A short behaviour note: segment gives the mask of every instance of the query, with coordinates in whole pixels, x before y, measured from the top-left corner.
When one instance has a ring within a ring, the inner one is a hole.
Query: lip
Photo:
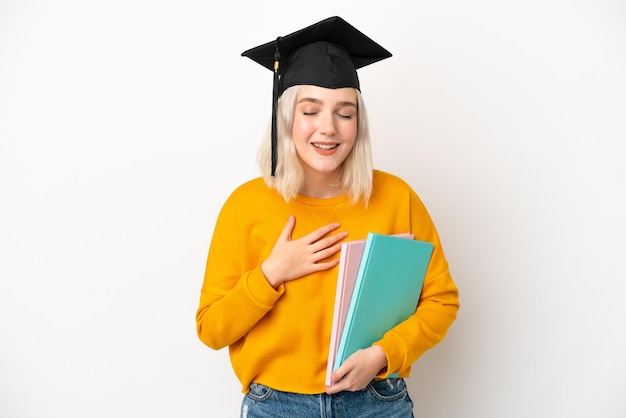
[[[340,144],[337,142],[313,142],[310,144],[319,149],[332,149],[338,147]]]
[[[340,146],[340,144],[335,142],[329,143],[317,142],[311,143],[311,144],[316,153],[320,155],[327,156],[332,155],[337,152]],[[321,148],[317,146],[331,147],[333,148]]]

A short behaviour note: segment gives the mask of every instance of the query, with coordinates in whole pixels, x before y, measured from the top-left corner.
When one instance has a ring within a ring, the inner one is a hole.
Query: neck
[[[302,188],[300,192],[303,195],[315,198],[331,198],[339,196],[342,192],[342,188],[339,179],[339,175],[335,173],[331,174],[318,174],[320,173],[311,174],[307,173],[305,176],[305,180]]]

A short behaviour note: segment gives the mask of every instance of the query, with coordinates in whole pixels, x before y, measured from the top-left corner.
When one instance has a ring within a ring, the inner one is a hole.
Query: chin
[[[313,171],[317,172],[316,173],[328,175],[341,172],[340,171],[340,166],[334,166],[330,167],[324,166],[326,167],[312,167]]]

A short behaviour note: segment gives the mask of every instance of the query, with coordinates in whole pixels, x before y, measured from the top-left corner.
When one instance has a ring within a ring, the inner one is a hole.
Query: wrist
[[[377,344],[373,344],[372,347],[377,362],[380,367],[377,369],[379,370],[378,374],[380,374],[386,371],[388,364],[386,354],[381,346]]]
[[[276,289],[282,282],[278,277],[278,276],[275,272],[275,270],[267,260],[264,260],[260,265],[261,272],[262,272],[269,285]]]

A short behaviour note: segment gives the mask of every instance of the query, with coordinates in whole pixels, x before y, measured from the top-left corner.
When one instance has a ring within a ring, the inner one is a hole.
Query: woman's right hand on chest
[[[296,240],[291,240],[296,221],[294,216],[290,216],[267,259],[261,263],[261,269],[269,284],[275,288],[287,281],[294,280],[312,273],[332,268],[339,263],[338,259],[327,260],[341,250],[341,241],[347,237],[348,232],[341,232],[331,235],[331,233],[339,228],[340,224],[334,223],[323,226]]]

